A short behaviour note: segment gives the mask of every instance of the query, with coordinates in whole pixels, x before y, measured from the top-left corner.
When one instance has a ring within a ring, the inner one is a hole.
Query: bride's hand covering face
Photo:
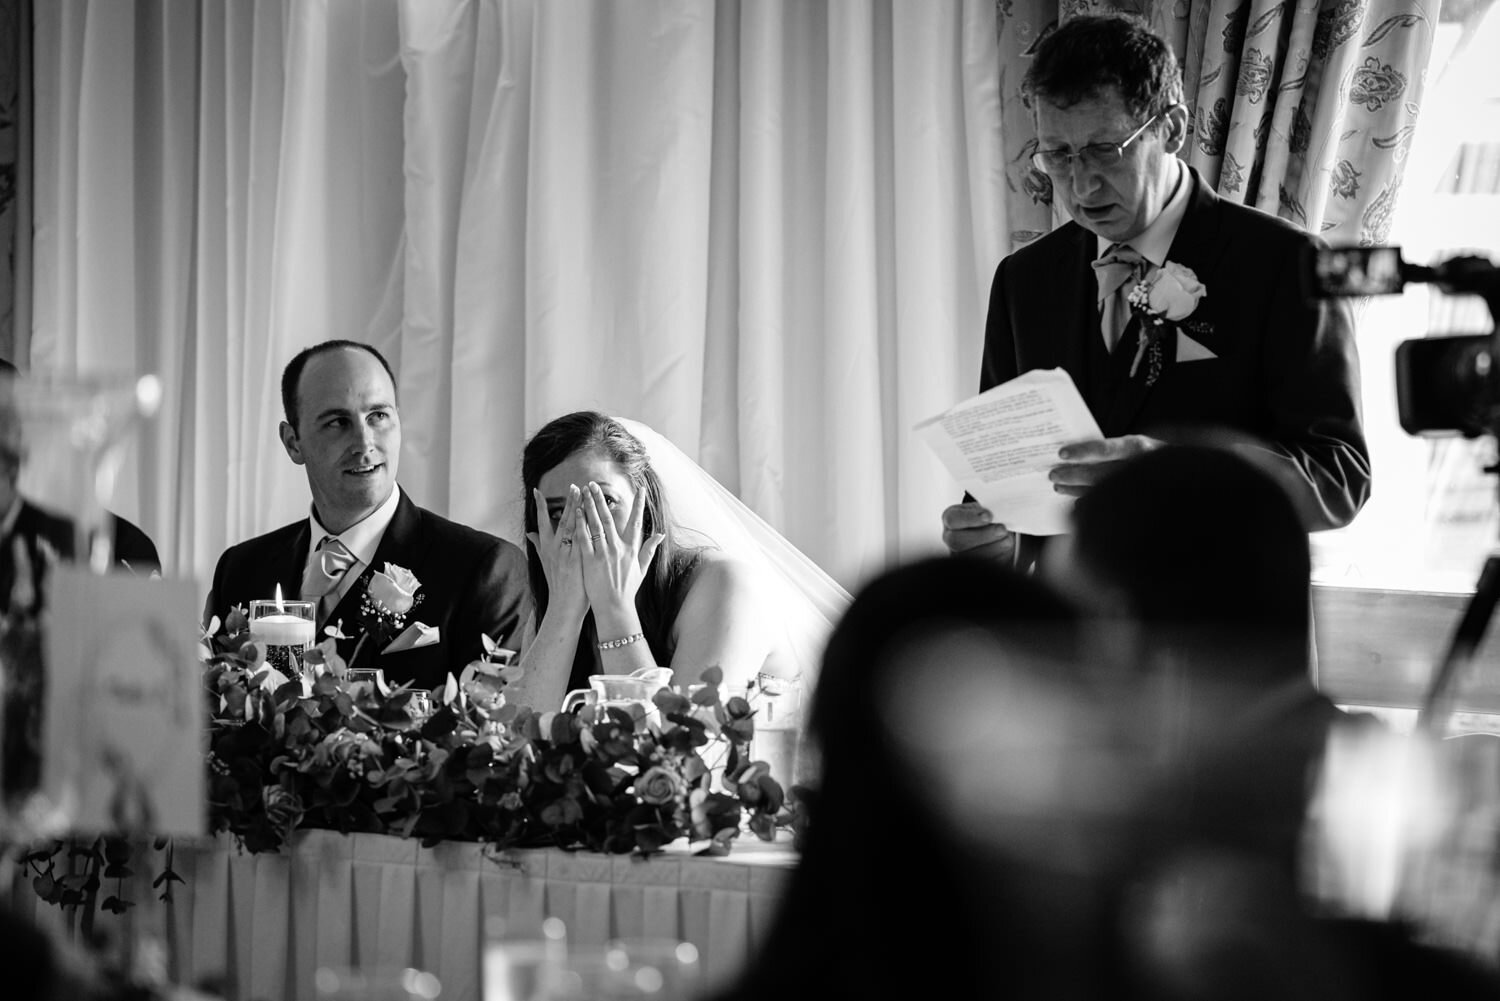
[[[532,489],[538,514],[536,532],[527,532],[527,537],[539,556],[551,600],[559,612],[581,619],[588,607],[577,538],[580,534],[574,527],[580,504],[581,493],[578,487],[570,485],[559,514],[554,516],[554,509],[544,498],[540,488]]]
[[[591,606],[601,610],[620,610],[631,607],[656,551],[665,538],[665,533],[659,532],[647,538],[644,533],[645,490],[634,490],[627,515],[620,498],[611,502],[600,483],[590,481],[584,489],[576,517],[575,535],[583,568],[583,584]]]

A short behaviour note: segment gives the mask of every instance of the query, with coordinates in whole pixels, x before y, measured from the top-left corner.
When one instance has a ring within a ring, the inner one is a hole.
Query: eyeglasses
[[[1034,166],[1050,175],[1063,175],[1067,173],[1075,159],[1084,170],[1097,172],[1109,170],[1121,162],[1127,148],[1149,128],[1161,115],[1153,116],[1120,143],[1097,143],[1084,146],[1076,152],[1071,153],[1063,148],[1036,151],[1031,158]]]

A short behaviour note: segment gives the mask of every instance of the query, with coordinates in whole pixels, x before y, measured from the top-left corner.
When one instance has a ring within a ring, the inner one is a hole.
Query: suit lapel
[[[383,569],[387,561],[412,570],[420,554],[421,512],[403,492],[399,499],[397,508],[377,548],[372,566],[377,569]]]
[[[1057,301],[1049,304],[1044,297],[1037,297],[1049,314],[1042,323],[1061,327],[1052,338],[1055,354],[1055,367],[1061,367],[1069,373],[1092,408],[1095,401],[1089,398],[1088,361],[1089,338],[1100,338],[1097,302],[1097,284],[1092,266],[1096,248],[1096,237],[1081,227],[1077,227],[1077,237],[1067,252],[1070,257],[1059,260],[1058,274],[1063,276]]]
[[[346,633],[352,636],[364,629],[360,605],[370,579],[377,569],[383,569],[387,562],[411,568],[416,561],[414,557],[420,554],[421,513],[402,491],[397,508],[378,545],[371,564],[363,568],[358,579],[345,593],[328,618],[330,624],[343,620]],[[341,643],[340,652],[346,655],[354,648],[352,642],[346,651]],[[378,656],[378,651],[373,651],[369,656]]]
[[[1193,186],[1189,204],[1169,250],[1168,259],[1189,268],[1205,283],[1214,263],[1211,256],[1218,245],[1218,197],[1193,169],[1189,168],[1189,178]]]
[[[310,539],[311,531],[308,521],[304,518],[293,537],[291,545],[272,554],[274,564],[271,569],[274,584],[279,585],[284,596],[301,596],[302,577],[310,554]]]

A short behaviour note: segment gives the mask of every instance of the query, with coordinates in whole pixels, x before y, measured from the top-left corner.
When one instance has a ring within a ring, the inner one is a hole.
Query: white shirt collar
[[[1176,166],[1177,176],[1176,185],[1165,206],[1140,234],[1125,243],[1158,268],[1165,263],[1172,243],[1186,212],[1192,187],[1190,172],[1174,155],[1171,162]],[[1097,237],[1097,256],[1102,256],[1115,243],[1103,237]]]
[[[333,535],[365,566],[371,565],[381,540],[393,517],[399,503],[401,491],[399,485],[394,485],[388,499],[363,519],[340,533],[332,533],[322,526],[318,520],[315,509],[310,512],[310,550],[316,550],[326,536]]]

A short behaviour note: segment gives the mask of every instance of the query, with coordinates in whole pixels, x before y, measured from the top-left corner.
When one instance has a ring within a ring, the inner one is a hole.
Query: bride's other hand
[[[576,530],[581,498],[579,489],[574,485],[569,491],[555,530],[541,490],[533,490],[536,507],[538,532],[527,533],[527,538],[538,553],[548,588],[548,615],[554,610],[581,622],[590,605],[583,578],[583,566],[577,536],[587,534]]]
[[[665,537],[664,532],[645,537],[644,526],[646,490],[637,490],[622,533],[617,527],[599,484],[591,482],[584,491],[577,516],[575,533],[581,553],[584,585],[602,635],[622,630],[621,636],[640,631],[635,609],[635,597],[655,553]]]

